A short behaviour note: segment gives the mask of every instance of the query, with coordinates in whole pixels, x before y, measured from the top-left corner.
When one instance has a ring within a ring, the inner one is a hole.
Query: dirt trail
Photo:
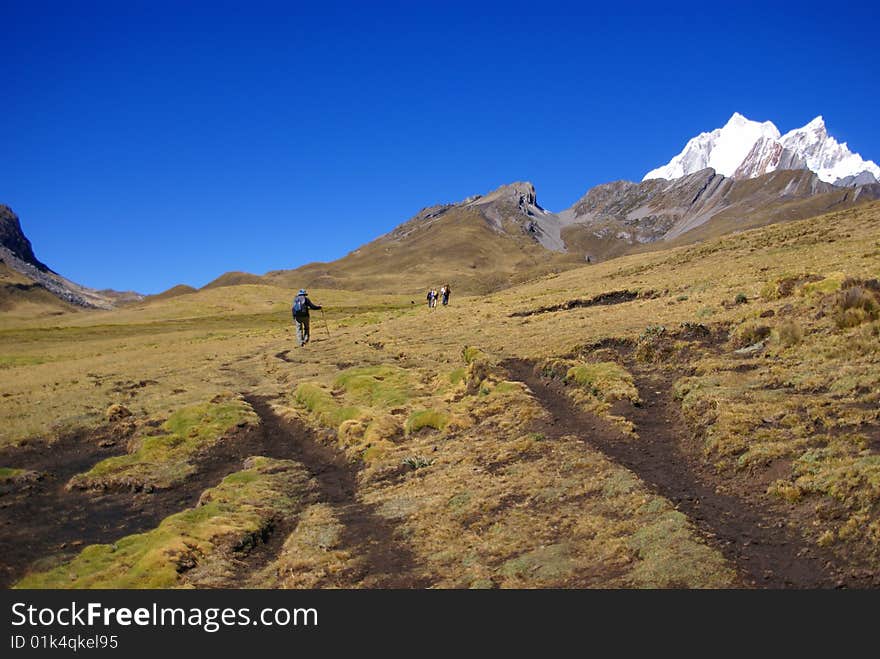
[[[601,419],[577,408],[566,395],[564,384],[537,376],[531,363],[520,360],[510,360],[504,363],[513,377],[527,384],[536,397],[553,416],[553,422],[545,430],[548,436],[575,435],[632,471],[659,494],[667,498],[697,526],[711,544],[717,547],[737,568],[745,586],[773,588],[829,588],[843,586],[865,587],[835,569],[832,555],[805,543],[802,537],[766,506],[725,493],[721,480],[685,447],[681,440],[689,435],[678,420],[678,410],[671,397],[672,381],[660,373],[635,371],[636,383],[643,401],[642,407],[629,406],[625,414],[636,426],[639,438],[628,437]]]
[[[284,447],[285,457],[302,463],[319,485],[319,502],[330,504],[335,509],[337,518],[344,528],[339,546],[362,558],[356,566],[343,571],[315,587],[419,588],[429,585],[425,580],[413,575],[415,563],[412,553],[395,538],[395,526],[391,521],[376,512],[375,506],[360,501],[357,494],[357,467],[346,459],[342,453],[316,439],[310,431],[300,424],[277,415],[265,398],[253,396],[245,398],[261,418],[265,446]],[[295,527],[297,519],[278,520],[271,538],[246,558],[238,575],[243,578],[265,566],[276,557],[286,537]]]

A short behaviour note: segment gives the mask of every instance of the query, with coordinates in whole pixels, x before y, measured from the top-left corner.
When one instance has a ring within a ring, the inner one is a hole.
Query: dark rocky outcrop
[[[30,242],[22,231],[18,216],[8,206],[0,204],[0,247],[6,248],[13,256],[43,272],[50,272],[50,268],[36,258]]]

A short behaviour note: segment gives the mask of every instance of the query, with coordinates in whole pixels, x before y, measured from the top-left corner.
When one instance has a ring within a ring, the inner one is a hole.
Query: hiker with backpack
[[[442,305],[447,307],[448,303],[450,294],[450,288],[448,284],[446,284],[441,288]]]
[[[293,301],[292,308],[292,315],[296,326],[297,340],[299,346],[301,347],[308,343],[310,326],[309,309],[321,310],[322,307],[313,303],[309,298],[305,289],[300,289]]]

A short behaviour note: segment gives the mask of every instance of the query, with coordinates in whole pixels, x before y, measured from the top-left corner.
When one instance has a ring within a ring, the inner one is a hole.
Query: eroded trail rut
[[[530,362],[510,359],[504,364],[514,378],[527,384],[541,404],[553,415],[553,420],[545,430],[548,436],[575,435],[613,460],[631,470],[659,494],[667,498],[736,566],[745,586],[772,588],[831,588],[850,584],[833,566],[833,556],[809,545],[776,514],[763,505],[721,492],[720,481],[701,462],[684,449],[680,439],[687,435],[676,420],[677,411],[671,398],[671,383],[659,375],[635,373],[643,405],[626,410],[626,416],[637,426],[638,438],[628,437],[597,417],[578,409],[571,401],[561,383],[537,376]]]
[[[9,587],[32,566],[51,556],[56,560],[75,555],[84,545],[113,542],[123,536],[155,528],[165,517],[195,505],[203,491],[216,485],[226,476],[241,469],[246,458],[253,455],[295,460],[303,464],[318,484],[318,502],[332,504],[344,529],[340,545],[360,558],[353,567],[336,575],[327,586],[418,587],[425,584],[410,575],[413,564],[412,554],[394,538],[394,525],[357,497],[357,469],[332,448],[320,443],[308,428],[275,415],[267,400],[250,395],[247,399],[261,418],[260,428],[247,430],[197,459],[197,471],[190,478],[172,488],[147,493],[124,490],[93,492],[65,489],[66,484],[72,475],[89,470],[98,461],[124,451],[124,441],[102,442],[113,435],[112,427],[70,436],[50,445],[36,441],[26,447],[0,452],[6,464],[39,472],[40,479],[4,489],[0,494],[0,587]],[[252,574],[272,561],[278,554],[288,533],[296,527],[297,517],[274,519],[254,547],[237,557],[235,575],[223,587],[244,586]]]
[[[423,579],[413,576],[414,558],[408,548],[397,540],[393,523],[376,512],[375,506],[361,501],[357,493],[357,467],[346,459],[342,453],[319,441],[301,424],[285,419],[274,412],[266,399],[252,396],[245,399],[260,416],[265,446],[280,447],[286,458],[295,460],[305,466],[318,485],[318,503],[326,503],[332,506],[343,529],[339,547],[359,557],[357,566],[342,571],[326,583],[319,583],[317,587],[417,588],[428,585]],[[242,578],[267,564],[280,552],[284,537],[296,527],[296,519],[279,520],[271,538],[247,558],[247,570],[242,570]]]

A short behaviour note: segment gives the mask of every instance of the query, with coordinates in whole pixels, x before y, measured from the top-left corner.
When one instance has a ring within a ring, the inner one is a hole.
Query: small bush
[[[401,464],[409,467],[414,470],[428,467],[434,464],[434,460],[425,458],[424,456],[419,455],[417,456],[408,456],[402,460]]]
[[[745,304],[748,302],[748,298],[746,294],[742,292],[740,292],[735,296],[734,303],[738,305]]]
[[[804,332],[800,325],[793,321],[789,320],[782,323],[777,330],[780,343],[788,348],[798,344],[803,340]]]
[[[487,356],[478,348],[471,346],[465,346],[462,350],[462,359],[465,364],[469,365],[477,361],[487,360]]]
[[[570,360],[554,359],[546,359],[536,367],[535,372],[543,377],[558,379],[565,379],[568,370],[576,363]]]
[[[664,326],[656,325],[650,325],[640,335],[635,348],[634,355],[637,360],[643,362],[655,362],[662,361],[669,358],[672,354],[673,348],[672,342]]]
[[[837,293],[834,300],[834,318],[837,325],[840,329],[858,326],[864,322],[876,320],[880,311],[880,304],[875,294],[869,289],[861,285],[854,285]]]
[[[666,333],[666,327],[659,325],[650,325],[640,334],[639,339],[641,341],[646,340],[650,340],[658,338]]]
[[[731,338],[731,342],[734,348],[740,348],[755,344],[767,338],[771,333],[771,328],[768,326],[751,322],[745,322],[736,328],[732,334]]]

